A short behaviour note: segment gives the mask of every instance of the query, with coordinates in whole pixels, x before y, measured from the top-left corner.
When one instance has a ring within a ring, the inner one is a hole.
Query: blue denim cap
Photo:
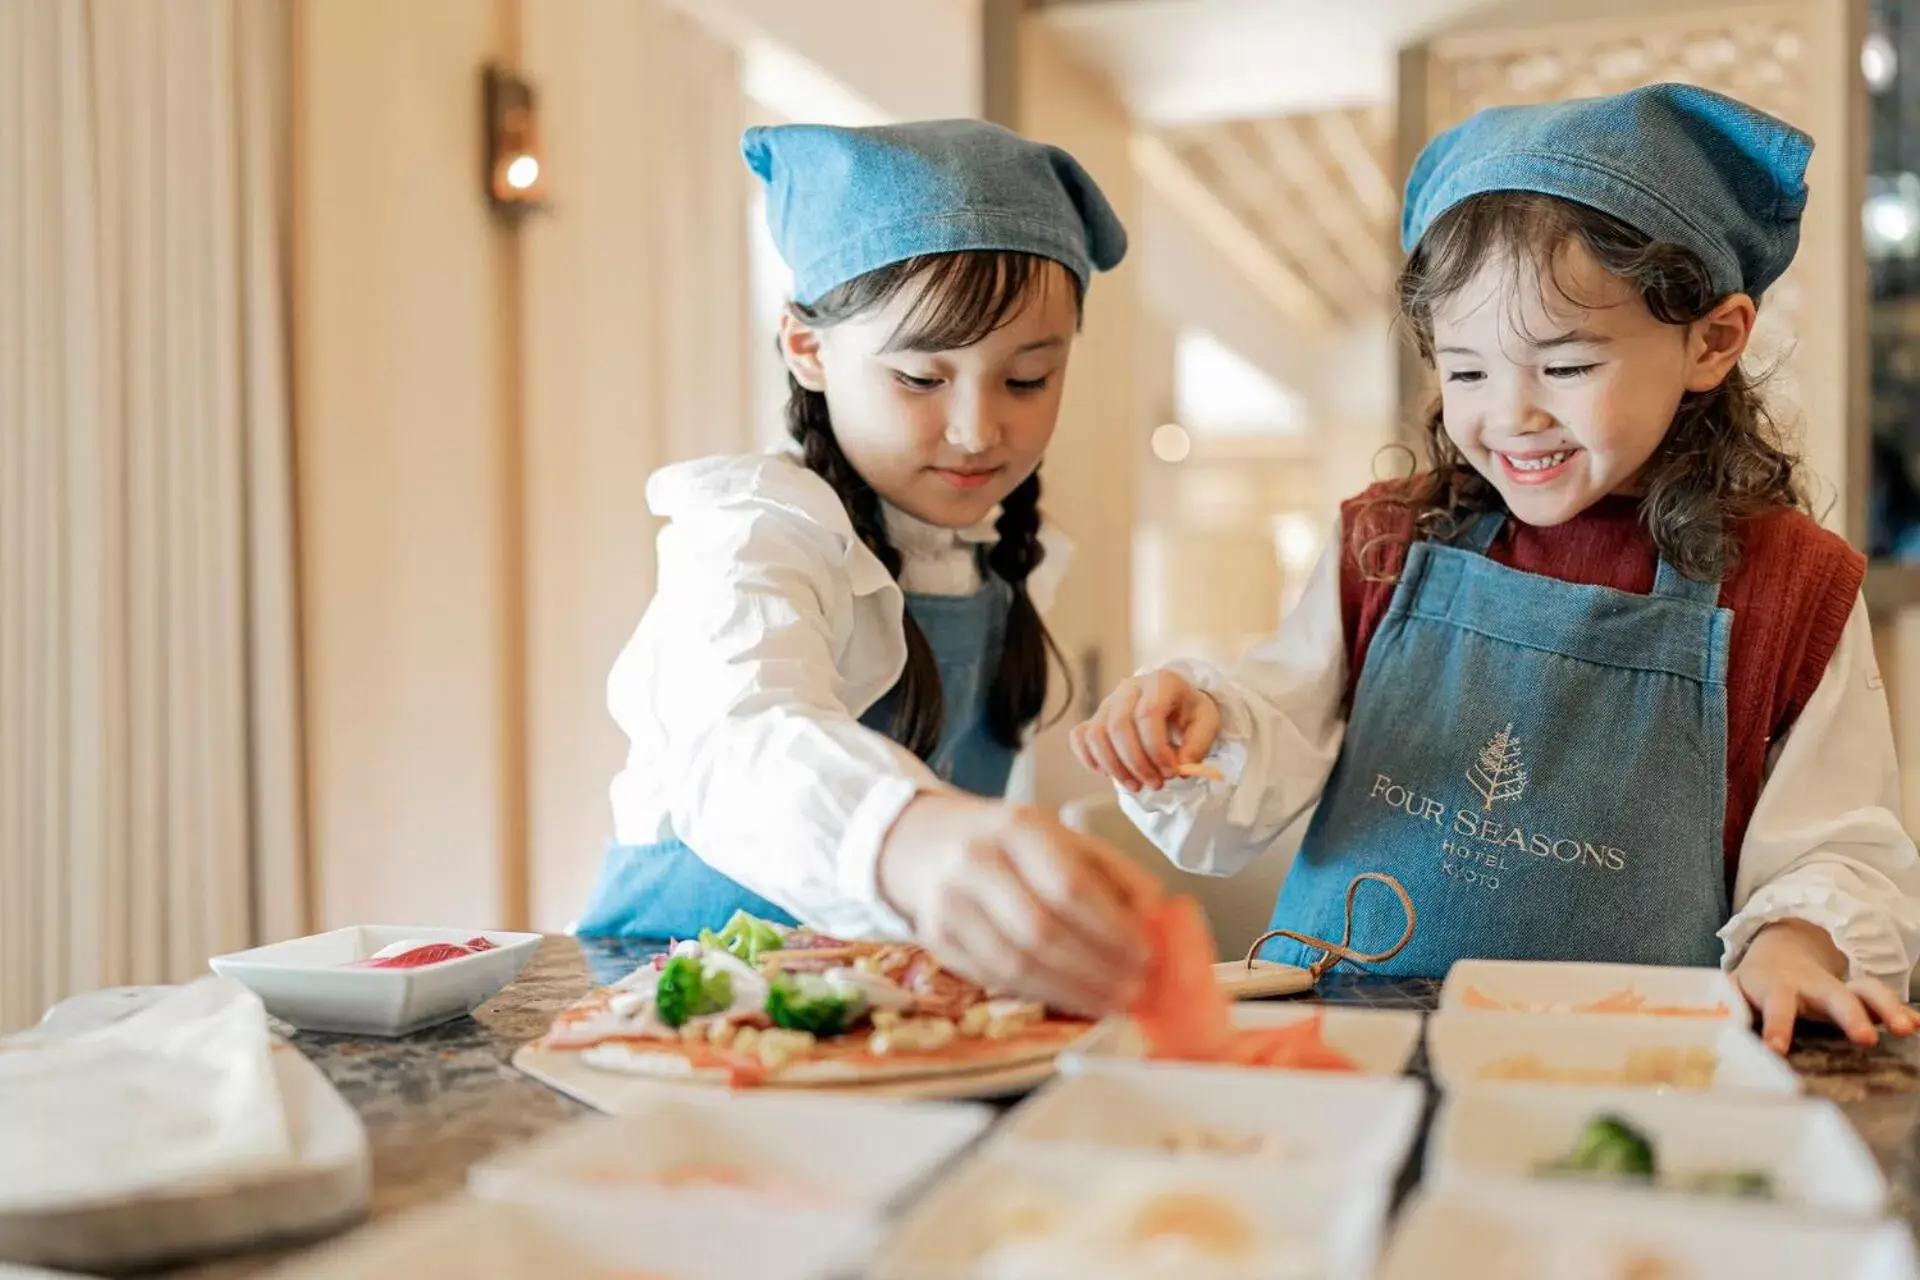
[[[1796,251],[1808,191],[1803,177],[1814,142],[1806,133],[1739,101],[1694,86],[1658,84],[1607,97],[1483,110],[1426,144],[1408,179],[1402,218],[1402,247],[1410,252],[1439,216],[1472,196],[1499,191],[1535,191],[1591,207],[1619,219],[1658,242],[1677,244],[1702,258],[1720,295],[1744,292],[1757,298],[1786,270]]]
[[[794,301],[807,305],[842,283],[893,263],[924,255],[971,250],[1018,251],[1059,261],[1086,287],[1093,271],[1113,268],[1124,257],[1128,239],[1119,219],[1088,172],[1066,151],[977,120],[950,120],[865,128],[797,124],[747,129],[740,144],[747,164],[767,185],[767,222],[776,245],[794,274]]]

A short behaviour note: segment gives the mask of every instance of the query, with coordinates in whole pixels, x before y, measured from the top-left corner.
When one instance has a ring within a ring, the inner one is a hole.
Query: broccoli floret
[[[864,1008],[864,999],[856,992],[838,990],[817,975],[803,974],[782,976],[770,983],[766,1012],[777,1027],[810,1032],[821,1036],[838,1034],[846,1030]]]
[[[725,950],[748,964],[754,964],[762,953],[783,949],[785,942],[784,934],[776,925],[753,916],[743,910],[737,910],[721,930],[702,929],[698,939],[703,947]]]
[[[724,972],[706,973],[697,959],[690,956],[675,956],[663,968],[655,991],[655,1011],[660,1021],[669,1027],[679,1027],[693,1017],[716,1012],[728,1008],[732,1002],[732,978]]]
[[[1686,1184],[1689,1189],[1703,1193],[1755,1199],[1771,1199],[1773,1195],[1772,1179],[1766,1172],[1754,1170],[1705,1171],[1693,1177]]]
[[[1552,1175],[1596,1176],[1651,1181],[1657,1174],[1657,1163],[1652,1143],[1627,1122],[1615,1116],[1601,1116],[1588,1123],[1569,1156],[1542,1166],[1540,1171]]]

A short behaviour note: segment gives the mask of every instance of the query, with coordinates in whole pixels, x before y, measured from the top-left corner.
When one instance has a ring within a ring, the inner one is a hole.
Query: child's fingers
[[[1069,739],[1072,750],[1082,766],[1090,771],[1098,773],[1102,772],[1097,761],[1089,749],[1086,740],[1090,727],[1089,723],[1081,723],[1070,730]]]
[[[1148,749],[1163,774],[1172,774],[1179,762],[1179,757],[1170,735],[1170,722],[1178,710],[1180,690],[1185,686],[1169,673],[1160,673],[1148,683],[1144,695],[1134,713],[1134,719],[1142,728]]]
[[[1761,1006],[1763,1040],[1778,1053],[1785,1055],[1791,1047],[1792,1035],[1799,1005],[1799,995],[1788,983],[1778,983],[1767,992]]]
[[[1142,783],[1125,764],[1114,749],[1109,733],[1103,724],[1095,724],[1084,736],[1085,745],[1093,760],[1095,771],[1103,774],[1129,791],[1138,791]]]
[[[1813,1004],[1853,1042],[1863,1045],[1872,1045],[1878,1042],[1879,1034],[1860,997],[1849,987],[1835,979],[1807,993]]]
[[[1164,783],[1165,777],[1157,764],[1153,760],[1133,718],[1119,720],[1110,726],[1109,738],[1122,760],[1142,784],[1150,788],[1157,788]]]
[[[1920,1029],[1920,1019],[1909,1005],[1882,982],[1871,978],[1859,978],[1848,984],[1850,988],[1865,1004],[1870,1013],[1877,1017],[1893,1034],[1904,1036]]]
[[[1135,723],[1141,731],[1145,747],[1163,775],[1175,773],[1179,763],[1178,756],[1172,743],[1165,709],[1144,702],[1135,715]]]
[[[1181,734],[1180,763],[1191,765],[1201,763],[1211,751],[1219,732],[1219,714],[1217,704],[1205,694],[1195,694],[1181,707],[1177,725]]]

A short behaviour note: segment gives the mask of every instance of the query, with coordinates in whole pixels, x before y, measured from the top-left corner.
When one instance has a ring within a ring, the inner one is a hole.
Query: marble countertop
[[[296,1031],[288,1037],[324,1072],[362,1117],[369,1135],[373,1164],[372,1219],[382,1219],[462,1188],[468,1167],[500,1149],[521,1144],[589,1109],[523,1075],[509,1064],[515,1050],[544,1032],[555,1013],[597,983],[611,982],[629,970],[653,948],[549,936],[515,982],[471,1016],[394,1041]],[[1862,1132],[1893,1185],[1894,1209],[1920,1232],[1920,1043],[1891,1041],[1876,1049],[1862,1049],[1818,1028],[1799,1037],[1790,1059],[1811,1093],[1835,1099]],[[1438,983],[1336,976],[1321,984],[1317,997],[1332,1003],[1431,1011],[1437,1003]],[[252,1276],[300,1251],[278,1248],[166,1273],[200,1280]]]

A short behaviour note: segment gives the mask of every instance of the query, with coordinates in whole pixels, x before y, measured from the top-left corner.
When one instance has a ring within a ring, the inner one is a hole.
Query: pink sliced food
[[[476,936],[463,944],[442,942],[393,944],[365,960],[350,962],[346,967],[360,967],[380,969],[412,969],[437,964],[494,949],[496,945],[483,936]]]

